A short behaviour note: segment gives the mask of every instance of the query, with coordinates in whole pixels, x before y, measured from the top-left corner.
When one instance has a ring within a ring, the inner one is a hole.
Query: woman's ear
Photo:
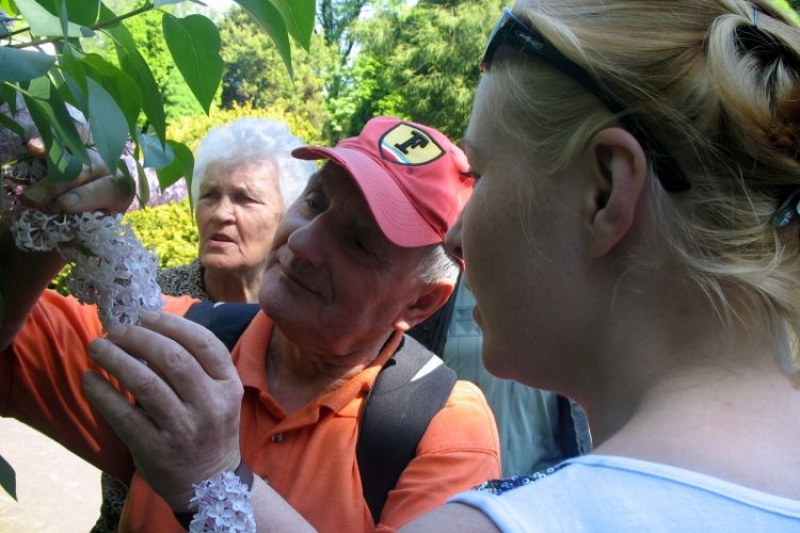
[[[638,204],[643,196],[644,185],[648,175],[647,159],[639,142],[626,130],[614,127],[602,130],[593,137],[588,149],[590,179],[585,211],[590,234],[589,251],[592,257],[601,257],[607,254],[627,235],[633,224]]]

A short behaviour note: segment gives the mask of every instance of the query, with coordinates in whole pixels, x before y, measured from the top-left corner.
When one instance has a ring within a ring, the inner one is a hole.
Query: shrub
[[[260,118],[269,118],[286,122],[292,133],[309,144],[317,144],[323,142],[319,131],[308,121],[300,117],[287,113],[276,104],[267,109],[255,108],[249,105],[240,106],[234,102],[232,108],[228,109],[212,108],[209,116],[203,115],[195,115],[179,118],[170,122],[167,129],[169,137],[185,144],[193,150],[197,149],[199,142],[211,128],[245,117]]]

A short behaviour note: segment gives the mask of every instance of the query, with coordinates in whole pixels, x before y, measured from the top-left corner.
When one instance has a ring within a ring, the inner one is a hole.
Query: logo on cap
[[[445,152],[427,133],[410,125],[401,123],[384,134],[380,142],[380,154],[385,160],[404,165],[422,165],[427,164],[441,157]]]

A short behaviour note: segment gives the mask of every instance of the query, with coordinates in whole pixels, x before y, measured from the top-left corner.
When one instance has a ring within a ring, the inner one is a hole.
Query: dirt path
[[[88,533],[97,518],[100,504],[100,476],[99,471],[54,442],[35,431],[13,420],[0,418],[0,454],[14,467],[17,477],[17,502],[0,489],[0,533]]]

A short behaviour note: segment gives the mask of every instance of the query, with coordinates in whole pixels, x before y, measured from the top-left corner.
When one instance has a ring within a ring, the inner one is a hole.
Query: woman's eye
[[[244,194],[238,194],[234,197],[235,202],[242,204],[246,203],[250,203],[256,201],[255,199],[248,195]]]

